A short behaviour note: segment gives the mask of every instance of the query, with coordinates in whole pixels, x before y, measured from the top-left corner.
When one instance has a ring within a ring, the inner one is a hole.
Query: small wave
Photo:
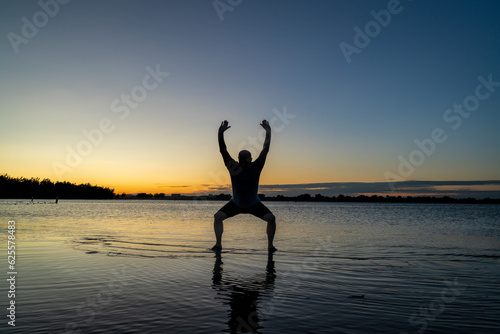
[[[492,259],[500,258],[500,255],[490,254],[463,254],[452,253],[448,254],[443,254],[441,255],[448,256],[463,257],[482,258],[494,258]]]
[[[168,243],[161,243],[138,241],[123,240],[110,236],[90,236],[72,240],[72,244],[73,248],[84,251],[87,254],[95,254],[100,253],[109,256],[127,256],[151,258],[176,258],[180,256],[191,257],[197,257],[211,255],[211,252],[204,248],[200,249],[193,245],[185,245]]]

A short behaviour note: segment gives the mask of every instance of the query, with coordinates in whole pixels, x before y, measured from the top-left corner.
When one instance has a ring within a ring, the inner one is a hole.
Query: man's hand
[[[263,120],[261,124],[260,124],[266,131],[270,131],[271,129],[268,121],[267,120]]]
[[[219,133],[223,133],[224,132],[231,127],[229,126],[228,125],[228,121],[226,120],[224,120],[221,124],[219,128]]]

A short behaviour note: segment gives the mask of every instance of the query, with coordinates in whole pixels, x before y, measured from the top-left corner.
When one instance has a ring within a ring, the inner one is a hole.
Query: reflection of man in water
[[[216,299],[222,299],[224,303],[230,306],[229,317],[227,324],[231,333],[241,333],[252,332],[257,333],[261,326],[262,319],[258,314],[271,316],[273,310],[271,296],[274,289],[274,284],[276,276],[273,257],[273,253],[271,251],[268,255],[265,278],[262,274],[257,276],[246,278],[236,278],[225,275],[222,267],[223,264],[220,252],[216,254],[216,259],[213,272],[212,287],[218,292]]]
[[[225,165],[229,171],[231,179],[233,194],[231,200],[214,215],[214,229],[216,237],[216,243],[212,250],[217,251],[221,251],[222,247],[221,240],[223,232],[223,220],[241,213],[248,213],[267,221],[268,251],[275,251],[276,249],[273,244],[274,237],[276,228],[275,217],[272,213],[259,199],[258,194],[259,177],[264,165],[269,149],[271,138],[271,129],[268,121],[264,120],[260,125],[266,130],[266,135],[262,151],[257,159],[253,163],[250,152],[246,150],[239,151],[238,162],[233,159],[228,152],[224,140],[224,132],[230,128],[226,120],[221,123],[218,133],[219,146]]]

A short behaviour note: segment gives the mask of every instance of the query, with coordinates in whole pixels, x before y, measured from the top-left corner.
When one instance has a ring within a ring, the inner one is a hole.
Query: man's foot
[[[268,248],[268,252],[276,252],[278,249],[273,246],[271,246]]]
[[[222,251],[222,247],[217,245],[216,245],[212,247],[211,250],[217,253]]]

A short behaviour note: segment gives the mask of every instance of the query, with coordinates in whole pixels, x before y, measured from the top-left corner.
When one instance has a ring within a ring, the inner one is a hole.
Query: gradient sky
[[[225,118],[232,127],[225,133],[229,152],[235,157],[242,147],[258,154],[248,138],[253,136],[260,150],[261,119],[270,120],[273,127],[271,150],[260,182],[265,185],[315,184],[347,182],[386,182],[387,174],[399,181],[469,181],[500,180],[500,84],[479,87],[482,79],[500,83],[500,1],[433,1],[429,0],[373,1],[228,1],[219,1],[219,14],[211,1],[72,1],[54,6],[55,0],[46,0],[51,16],[44,14],[38,1],[11,1],[0,3],[0,31],[2,38],[0,57],[0,174],[97,184],[114,188],[116,192],[180,193],[227,190],[228,176],[217,148],[217,128]],[[352,53],[348,62],[340,46],[343,42],[355,47],[356,26],[364,32],[368,23],[370,43],[359,37],[357,53]],[[389,22],[376,25],[372,13],[389,9],[393,11]],[[467,102],[472,110],[467,117],[446,110]],[[98,128],[103,121],[107,132],[95,136],[93,145],[83,133]],[[134,92],[141,99],[134,108],[128,108],[121,98]],[[144,78],[156,69],[166,73],[157,85],[152,77],[145,81],[150,90],[144,90]],[[426,140],[429,155],[419,152],[415,140]],[[81,149],[81,161],[73,157],[67,162],[69,151]],[[429,144],[433,131],[440,128],[439,143]],[[412,170],[401,166],[401,159],[415,162]],[[27,26],[35,21],[39,23],[36,34]],[[487,189],[500,190],[498,182]],[[312,193],[322,193],[319,185]]]

